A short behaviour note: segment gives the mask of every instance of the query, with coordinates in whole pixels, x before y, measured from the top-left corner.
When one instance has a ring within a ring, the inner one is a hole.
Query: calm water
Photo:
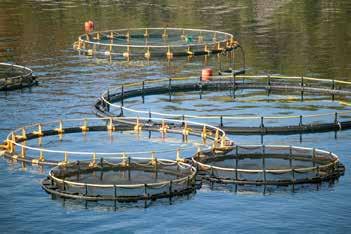
[[[144,62],[115,62],[111,64],[103,59],[88,59],[77,55],[71,48],[74,41],[82,31],[82,22],[93,18],[98,29],[156,26],[171,26],[214,29],[230,32],[237,35],[246,52],[247,63],[251,73],[280,73],[290,75],[306,74],[321,77],[348,80],[351,69],[351,2],[347,0],[334,1],[270,0],[248,1],[119,1],[106,0],[94,1],[60,1],[0,0],[0,61],[9,61],[30,66],[39,77],[40,85],[26,90],[0,93],[0,138],[4,138],[10,130],[30,123],[62,118],[92,116],[92,105],[98,96],[109,86],[145,78],[153,79],[168,76],[169,68],[165,62],[154,62],[146,68]],[[158,201],[146,210],[137,206],[119,208],[116,212],[90,203],[87,208],[82,204],[70,201],[53,200],[41,190],[39,183],[46,173],[37,168],[30,167],[24,168],[0,159],[0,231],[5,233],[24,232],[108,232],[112,233],[149,232],[187,233],[220,232],[308,232],[343,233],[351,231],[351,205],[349,201],[351,176],[349,171],[333,186],[324,185],[320,188],[302,188],[293,193],[288,188],[271,191],[265,195],[260,192],[234,192],[230,189],[219,188],[212,191],[206,186],[188,199],[181,199],[170,206]],[[302,145],[323,148],[337,153],[348,170],[351,167],[350,149],[351,131],[343,131],[336,134],[330,133],[284,136],[264,136],[265,143]],[[172,72],[197,73],[203,62],[199,59],[188,65],[185,60],[176,62]],[[231,136],[238,143],[261,143],[261,136]]]

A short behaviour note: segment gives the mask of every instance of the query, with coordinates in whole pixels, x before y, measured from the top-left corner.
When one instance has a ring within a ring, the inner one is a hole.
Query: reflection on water
[[[246,61],[252,73],[275,73],[291,75],[305,74],[311,76],[347,80],[351,70],[351,27],[351,2],[347,0],[333,1],[326,0],[314,1],[243,0],[227,1],[182,0],[178,1],[123,1],[101,0],[94,1],[78,0],[63,1],[49,0],[1,0],[0,5],[0,62],[10,61],[29,66],[39,77],[39,86],[29,89],[0,93],[0,138],[4,138],[10,130],[34,122],[43,122],[56,119],[94,116],[91,108],[96,99],[107,87],[144,78],[153,79],[169,75],[167,64],[161,63],[147,67],[124,63],[110,63],[104,59],[80,57],[72,49],[72,44],[83,31],[83,22],[93,18],[97,29],[113,29],[133,27],[172,26],[211,29],[230,32],[237,36],[246,53]],[[218,232],[218,226],[222,232],[255,232],[259,231],[274,232],[280,231],[293,232],[303,231],[316,232],[346,232],[351,229],[350,216],[350,205],[347,199],[351,196],[350,184],[351,180],[348,170],[332,190],[324,189],[299,193],[287,193],[270,196],[240,196],[214,191],[208,193],[201,190],[192,199],[169,206],[158,205],[148,209],[123,209],[116,213],[79,209],[65,209],[58,203],[49,199],[38,185],[44,174],[28,168],[26,172],[16,165],[8,165],[5,160],[1,160],[0,167],[0,221],[1,230],[12,232],[43,232],[43,226],[37,223],[45,223],[45,230],[55,232],[131,232],[137,229],[152,232],[166,231],[171,232],[184,231],[186,221],[186,232]],[[338,138],[334,140],[334,133],[304,134],[302,145],[327,149],[339,155],[346,168],[351,168],[349,151],[350,131],[338,132]],[[299,144],[299,135],[286,136],[265,136],[265,143]],[[203,65],[202,59],[196,66],[188,64],[178,69],[179,75],[191,73],[196,74]],[[260,143],[260,136],[231,136],[239,143]]]
[[[253,185],[249,185],[227,184],[223,184],[212,182],[204,181],[200,191],[206,192],[215,191],[219,191],[224,192],[230,194],[242,196],[251,195],[251,196],[258,195],[281,195],[293,193],[304,193],[322,191],[331,192],[329,191],[334,191],[334,187],[338,185],[338,179],[334,180],[327,181],[320,183],[308,184],[301,184],[284,186],[268,185],[259,185],[261,186]]]

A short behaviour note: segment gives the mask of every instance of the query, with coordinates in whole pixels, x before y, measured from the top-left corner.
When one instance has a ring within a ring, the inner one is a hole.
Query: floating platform
[[[58,166],[51,170],[48,177],[42,181],[42,186],[44,190],[51,194],[57,195],[61,197],[94,201],[103,200],[114,200],[120,202],[129,202],[141,200],[154,200],[162,198],[167,198],[171,199],[175,196],[186,195],[195,191],[195,183],[196,169],[190,165],[182,162],[170,160],[150,158],[133,158],[127,157],[110,161],[101,159],[96,163],[79,161]]]
[[[170,60],[175,57],[205,55],[222,53],[222,52],[234,50],[241,47],[232,34],[218,31],[200,29],[178,28],[166,28],[135,28],[88,32],[79,36],[77,41],[74,43],[73,48],[81,53],[90,56],[98,55],[110,58],[124,58],[128,60],[132,58],[144,58],[149,60],[155,57]]]
[[[24,88],[26,87],[30,87],[37,84],[38,83],[35,76],[33,76],[33,74],[32,70],[28,68],[23,66],[6,63],[0,63],[0,91],[6,91]]]

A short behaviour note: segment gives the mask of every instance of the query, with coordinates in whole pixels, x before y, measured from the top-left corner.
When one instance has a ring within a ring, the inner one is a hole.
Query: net
[[[203,152],[199,153],[193,157],[193,162],[197,164],[198,170],[206,172],[204,176],[206,179],[226,183],[265,185],[282,185],[312,183],[316,183],[337,178],[343,174],[344,168],[340,162],[338,156],[332,153],[318,149],[292,146],[276,145],[237,145],[230,151],[224,154],[213,154],[209,152]]]
[[[32,70],[28,68],[23,66],[5,63],[0,63],[0,91],[17,89],[27,87],[29,87],[37,83],[36,79],[35,78],[32,74]]]
[[[55,167],[49,172],[49,176],[42,183],[43,188],[48,192],[54,194],[64,197],[91,200],[109,200],[126,201],[149,200],[155,200],[159,198],[171,198],[174,196],[183,195],[194,192],[195,186],[195,181],[196,169],[190,165],[182,162],[162,159],[150,158],[136,158],[127,157],[117,160],[109,161],[102,159],[97,163],[89,161],[79,161]]]

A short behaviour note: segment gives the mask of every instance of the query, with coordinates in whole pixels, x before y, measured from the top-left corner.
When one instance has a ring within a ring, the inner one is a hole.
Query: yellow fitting
[[[18,158],[18,156],[17,155],[13,155],[12,158],[13,160],[17,160]]]
[[[225,147],[225,137],[223,137],[222,136],[221,141],[220,147],[223,147],[221,148]]]
[[[202,131],[201,136],[203,140],[206,140],[207,136],[207,130],[205,125],[204,124]]]
[[[219,139],[219,131],[220,130],[216,129],[215,136],[215,141],[216,143]]]
[[[9,150],[9,142],[7,139],[2,143],[4,144],[0,144],[0,150],[3,149],[7,151]]]
[[[17,139],[22,140],[26,140],[27,139],[26,132],[25,128],[22,128],[22,135],[20,136],[16,136]]]
[[[67,164],[68,160],[68,153],[66,151],[64,154],[64,162],[66,162]]]
[[[198,43],[203,43],[204,39],[202,35],[199,35],[198,38]]]
[[[79,128],[83,131],[81,132],[85,132],[89,131],[88,124],[88,123],[87,119],[84,119],[83,126],[82,126]]]
[[[168,37],[167,30],[166,28],[165,28],[162,35],[163,38],[167,38]]]
[[[14,153],[16,150],[16,144],[15,146],[16,140],[16,136],[14,132],[12,132],[12,136],[10,137],[12,137],[11,142],[12,140],[11,144],[12,143],[11,153]]]
[[[214,32],[213,37],[213,41],[216,41],[217,39],[217,34],[218,33]]]
[[[199,147],[197,147],[197,155],[199,156],[201,152],[201,148]]]
[[[173,54],[170,49],[170,48],[169,46],[166,54],[168,60],[169,58],[169,60],[173,58]]]
[[[107,127],[107,130],[110,131],[115,131],[115,126],[113,125],[113,121],[111,117],[109,119],[109,123]]]
[[[187,123],[186,122],[182,131],[182,133],[184,136],[188,136],[191,130],[192,129],[187,127]]]
[[[10,152],[8,153],[13,153],[13,144],[11,140],[7,139],[6,138],[7,145],[6,143],[6,149]]]
[[[32,159],[31,161],[32,165],[38,165],[39,164],[39,160],[37,159]]]
[[[123,55],[123,57],[127,58],[128,60],[130,56],[130,53],[128,52],[124,52]]]
[[[68,154],[66,151],[64,154],[64,160],[60,162],[59,163],[60,166],[66,166],[68,162]]]
[[[182,31],[181,38],[182,40],[186,40],[186,37],[184,29]]]
[[[87,55],[90,56],[94,55],[93,54],[93,50],[92,49],[88,49],[87,51]]]
[[[147,27],[145,30],[144,37],[148,37],[149,35]]]
[[[62,119],[61,121],[60,119],[58,128],[53,129],[56,131],[57,131],[57,132],[59,135],[64,133],[63,124]]]
[[[148,46],[146,53],[144,55],[146,59],[150,59],[151,57],[151,55],[149,47]]]
[[[21,157],[24,158],[26,157],[26,152],[25,143],[27,142],[23,141],[25,142],[22,142],[21,151]]]
[[[92,156],[92,159],[90,163],[89,162],[89,167],[96,167],[97,166],[96,159],[96,153],[94,152]]]
[[[128,160],[128,158],[125,152],[123,152],[122,155],[122,160],[120,164],[122,165],[120,166],[126,167],[130,166]]]
[[[100,33],[98,32],[97,31],[96,35],[97,36],[93,39],[100,40]]]
[[[184,162],[184,160],[180,155],[180,149],[177,149],[176,154],[176,161],[179,162]]]
[[[167,133],[167,132],[169,128],[169,127],[165,122],[163,119],[162,122],[160,129],[159,129],[161,133]]]
[[[112,51],[112,44],[110,44],[109,47],[109,52],[111,55]]]
[[[139,121],[139,117],[138,119],[137,117],[136,124],[134,127],[134,131],[139,132],[141,131],[142,127]]]
[[[217,42],[217,50],[219,51],[223,51],[224,50],[221,46],[220,42]]]
[[[37,136],[39,136],[39,137],[44,135],[42,131],[42,125],[40,124],[38,124],[38,131],[34,131],[33,134]]]
[[[157,159],[155,155],[155,153],[153,150],[151,153],[151,161],[150,159],[151,165],[156,166],[157,164]]]
[[[194,53],[191,51],[190,46],[189,46],[187,50],[187,54],[189,55],[193,55]]]
[[[230,39],[230,45],[233,47],[239,43],[232,37]]]
[[[128,46],[127,49],[127,51],[123,53],[123,57],[127,58],[128,60],[130,57],[130,46]]]
[[[211,53],[211,50],[209,50],[207,43],[204,47],[204,52],[209,53],[207,54]]]
[[[114,39],[114,35],[113,32],[110,32],[110,34],[109,39],[113,40]]]
[[[80,50],[82,46],[82,42],[81,39],[79,39],[77,44],[79,45],[76,46],[77,50]]]
[[[45,161],[45,158],[43,152],[44,151],[40,151],[39,160],[38,158],[39,162],[41,162]]]

